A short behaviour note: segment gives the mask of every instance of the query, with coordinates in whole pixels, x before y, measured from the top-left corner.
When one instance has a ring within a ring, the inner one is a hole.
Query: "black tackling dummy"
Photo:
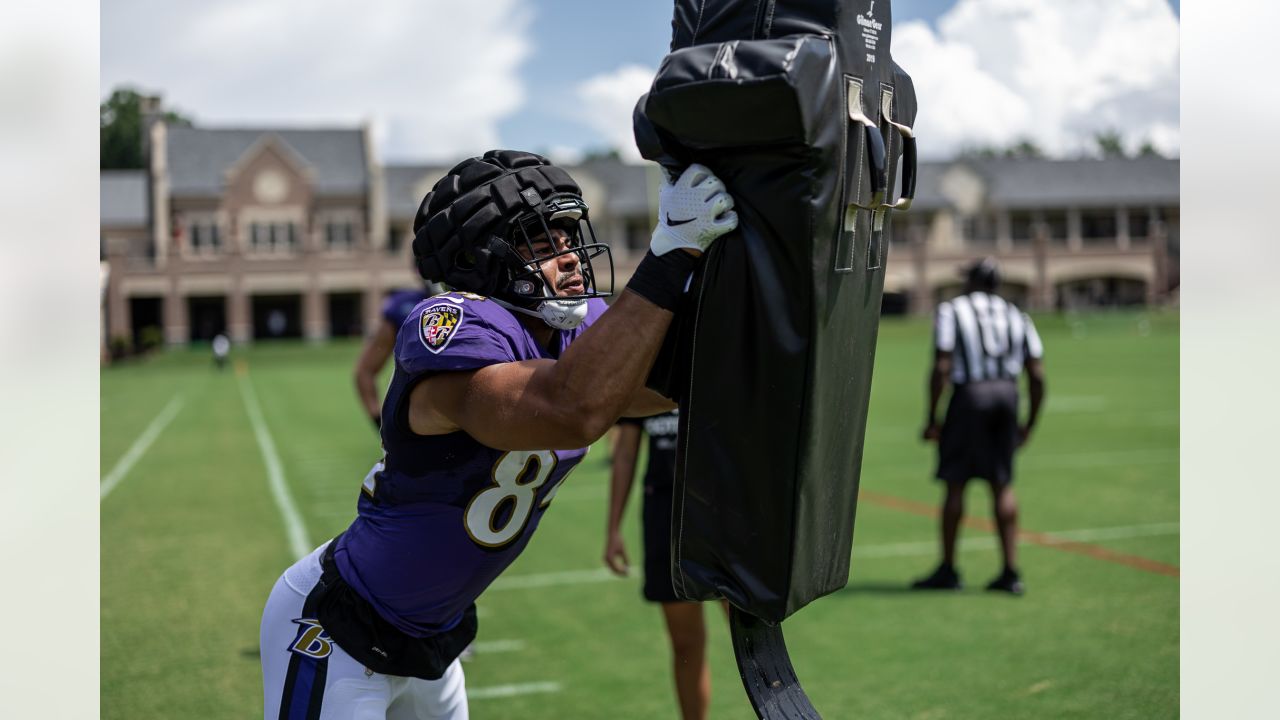
[[[915,94],[910,78],[890,57],[890,0],[676,0],[671,50],[634,115],[640,153],[670,169],[701,162],[722,178],[736,202],[743,241],[717,244],[709,251],[649,383],[680,402],[680,440],[673,512],[673,581],[678,594],[691,601],[724,597],[731,603],[735,646],[744,683],[759,716],[769,718],[818,717],[794,677],[778,623],[811,601],[846,585],[891,213],[909,206],[915,183]]]

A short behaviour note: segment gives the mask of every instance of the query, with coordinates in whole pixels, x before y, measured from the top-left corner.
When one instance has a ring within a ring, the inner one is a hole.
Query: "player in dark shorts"
[[[946,491],[941,514],[942,562],[932,574],[912,584],[913,589],[960,589],[963,583],[955,566],[955,550],[964,508],[964,490],[970,478],[986,479],[992,488],[993,509],[1001,542],[1003,570],[986,588],[1021,595],[1026,590],[1016,564],[1017,504],[1012,488],[1014,451],[1026,442],[1037,420],[1044,397],[1043,348],[1030,317],[996,293],[1001,278],[994,260],[984,258],[965,269],[967,279],[964,294],[938,305],[935,322],[935,357],[929,381],[930,393],[923,439],[938,442],[937,479],[945,483]],[[1018,377],[1025,372],[1028,378],[1030,406],[1026,425],[1018,426]],[[949,381],[954,387],[943,425],[936,421],[938,404]]]
[[[621,523],[631,489],[642,434],[649,435],[648,459],[643,482],[642,520],[643,554],[643,597],[650,602],[660,603],[672,649],[672,660],[677,698],[683,720],[703,720],[707,715],[710,698],[710,677],[705,654],[706,634],[702,604],[677,600],[671,578],[671,521],[678,420],[678,410],[642,419],[624,417],[616,427],[618,435],[614,447],[604,562],[615,574],[626,576],[629,562],[621,532]]]

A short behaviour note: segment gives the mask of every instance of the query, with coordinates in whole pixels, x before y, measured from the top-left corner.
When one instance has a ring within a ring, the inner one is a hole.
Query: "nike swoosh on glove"
[[[688,249],[704,253],[716,239],[737,227],[738,217],[733,210],[734,202],[722,182],[704,165],[692,164],[673,182],[664,176],[659,192],[659,224],[653,231],[650,248],[653,253],[660,256],[675,249]]]

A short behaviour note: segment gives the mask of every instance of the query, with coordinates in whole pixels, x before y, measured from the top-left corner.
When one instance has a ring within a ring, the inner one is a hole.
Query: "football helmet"
[[[613,285],[613,264],[608,245],[597,242],[589,218],[589,207],[569,174],[540,155],[518,151],[496,150],[463,161],[448,171],[425,196],[415,216],[413,248],[416,267],[425,280],[446,283],[452,288],[488,296],[511,310],[537,317],[556,329],[573,329],[585,319],[588,299],[610,296]],[[577,254],[584,289],[581,295],[558,298],[552,283],[540,269],[544,262],[571,253]],[[536,253],[535,246],[543,239],[552,239],[552,229],[564,230],[569,240],[562,249],[550,242],[551,252]],[[602,256],[608,265],[609,291],[600,290],[594,261]]]

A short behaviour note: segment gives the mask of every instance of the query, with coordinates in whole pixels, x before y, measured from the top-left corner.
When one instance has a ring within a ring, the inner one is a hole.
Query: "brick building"
[[[376,324],[381,298],[389,290],[419,285],[410,257],[411,224],[418,202],[449,165],[379,165],[367,128],[177,128],[155,121],[148,134],[148,169],[137,171],[104,171],[101,176],[101,234],[104,269],[104,338],[113,344],[187,343],[225,332],[236,342],[281,338],[323,339],[364,334]],[[925,312],[960,284],[955,268],[971,258],[992,254],[1002,262],[1012,296],[1034,309],[1163,302],[1177,281],[1178,219],[1178,160],[1144,158],[1131,160],[970,160],[922,164],[917,199],[910,212],[896,215],[886,274],[886,311]],[[656,213],[657,167],[598,158],[568,169],[584,190],[598,239],[611,244],[620,288],[645,250]]]
[[[896,216],[886,278],[887,304],[924,312],[961,285],[955,269],[971,259],[989,255],[1000,260],[1008,294],[1028,308],[1044,309],[1165,303],[1178,280],[1179,222],[1179,160],[1145,157],[1094,160],[982,159],[921,164],[917,196],[910,212]]]

